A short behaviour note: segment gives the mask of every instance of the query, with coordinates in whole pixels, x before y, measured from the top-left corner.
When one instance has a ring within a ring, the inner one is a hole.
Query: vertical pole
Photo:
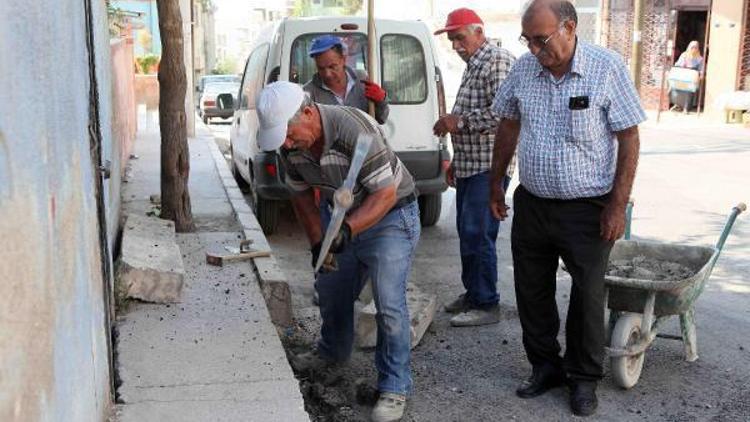
[[[713,0],[709,1],[709,8],[707,14],[706,26],[705,31],[703,45],[703,71],[699,80],[698,90],[697,109],[697,117],[701,117],[700,116],[702,109],[701,105],[705,94],[705,77],[707,66],[707,58],[708,44],[710,33],[710,27],[711,29],[710,20],[711,22]]]
[[[605,47],[609,47],[609,34],[611,23],[611,19],[610,14],[611,6],[610,4],[611,0],[602,0],[601,12],[600,21],[600,34],[599,41],[600,45]]]
[[[368,53],[368,73],[371,81],[376,82],[375,72],[377,68],[376,63],[376,45],[377,47],[376,39],[374,15],[374,0],[367,0],[368,5],[367,20]],[[375,103],[372,101],[368,101],[368,112],[374,119],[375,115]]]
[[[670,12],[671,6],[671,1],[667,0],[665,3],[665,13],[667,17],[667,23],[665,43],[663,47],[662,54],[660,54],[660,59],[662,63],[661,79],[659,97],[659,103],[657,113],[656,122],[659,123],[663,105],[663,100],[666,82],[665,80],[666,76],[666,70],[667,66],[671,65],[671,61],[667,61],[667,57],[671,57],[671,55],[668,56],[669,42],[671,35],[671,18],[672,16]]]
[[[636,90],[640,93],[641,85],[642,49],[642,31],[644,23],[644,0],[634,0],[634,18],[632,36],[633,36],[631,54],[631,60],[630,64],[631,76],[635,85]]]

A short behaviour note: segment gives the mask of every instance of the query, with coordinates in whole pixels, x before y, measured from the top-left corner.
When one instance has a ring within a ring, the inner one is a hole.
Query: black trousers
[[[520,185],[514,193],[514,212],[511,237],[516,297],[523,334],[523,343],[530,363],[535,367],[551,366],[563,369],[572,379],[587,380],[598,380],[602,377],[605,335],[604,316],[604,275],[613,242],[603,241],[600,235],[600,215],[608,197],[567,200],[544,199],[533,195]],[[557,339],[560,323],[556,301],[556,274],[560,257],[573,277],[566,323],[566,350],[563,358],[559,357],[561,348]]]

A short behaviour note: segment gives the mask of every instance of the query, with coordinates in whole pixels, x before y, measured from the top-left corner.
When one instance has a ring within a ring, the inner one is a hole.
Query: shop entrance
[[[706,46],[710,5],[709,1],[699,0],[677,0],[672,3],[674,7],[670,13],[671,63],[672,67],[677,65],[681,55],[685,52],[692,41],[697,41],[699,46],[699,53],[703,60],[703,64],[699,68],[694,58],[688,61],[679,63],[680,67],[692,67],[703,75],[695,92],[671,90],[669,96],[671,109],[685,112],[699,110],[703,108],[704,97],[703,93],[705,77],[704,69],[708,60],[708,50]]]

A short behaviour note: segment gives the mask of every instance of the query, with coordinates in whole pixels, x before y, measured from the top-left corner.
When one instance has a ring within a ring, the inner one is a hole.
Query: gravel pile
[[[658,260],[641,255],[629,260],[614,260],[609,262],[606,275],[627,278],[632,278],[661,281],[677,281],[685,279],[695,274],[695,271],[681,264],[675,262]]]

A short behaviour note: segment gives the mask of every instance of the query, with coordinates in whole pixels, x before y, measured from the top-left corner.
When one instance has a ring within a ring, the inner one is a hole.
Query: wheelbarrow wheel
[[[611,357],[611,369],[614,380],[617,385],[625,389],[630,389],[638,382],[642,369],[644,361],[645,353],[641,353],[635,356],[615,356]],[[618,318],[611,336],[611,347],[614,349],[626,349],[637,343],[641,335],[641,315],[634,313],[624,313]]]

